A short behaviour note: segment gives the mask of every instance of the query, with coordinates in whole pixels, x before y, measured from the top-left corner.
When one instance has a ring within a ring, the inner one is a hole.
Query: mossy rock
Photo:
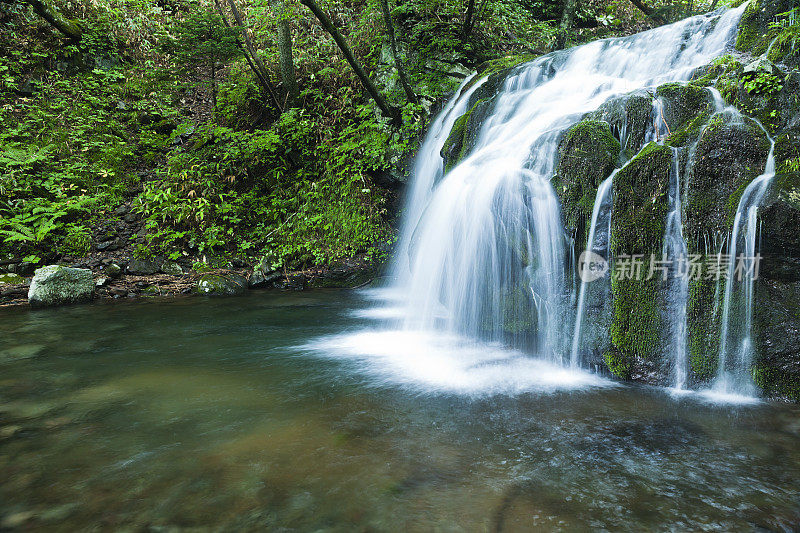
[[[689,122],[697,122],[697,118],[708,114],[712,106],[712,100],[709,91],[705,88],[690,84],[670,83],[658,87],[656,93],[662,102],[663,118],[670,132],[677,132],[684,128]]]
[[[754,380],[766,395],[784,397],[800,402],[800,282],[786,282],[758,280],[754,308],[754,329],[757,353],[753,371]]]
[[[463,115],[457,119],[441,150],[441,155],[444,161],[445,172],[448,172],[471,153],[477,142],[482,123],[490,114],[494,104],[493,100],[480,99]]]
[[[516,55],[506,56],[490,60],[483,63],[478,66],[479,78],[487,75],[506,74],[506,75],[516,67],[534,60],[539,55],[531,53],[525,53]]]
[[[659,358],[663,344],[662,325],[662,298],[659,279],[646,279],[650,266],[649,260],[642,260],[642,277],[627,279],[616,276],[612,276],[613,315],[610,332],[613,349],[610,353],[614,353],[613,366],[609,365],[609,369],[617,376],[627,379],[634,373],[645,374],[639,369],[659,363]],[[605,357],[605,362],[609,364],[609,358]]]
[[[0,285],[5,284],[16,285],[25,283],[26,279],[14,273],[0,273]]]
[[[704,249],[703,237],[708,234],[726,234],[731,227],[741,194],[749,183],[763,172],[769,148],[769,139],[761,129],[751,121],[727,123],[721,115],[715,115],[703,130],[697,144],[687,177],[687,193],[685,201],[685,223],[684,230],[690,250]]]
[[[607,122],[611,127],[612,134],[624,144],[623,149],[629,158],[635,155],[643,145],[646,134],[652,125],[651,121],[653,104],[653,98],[651,94],[645,91],[638,91],[633,93],[614,98],[601,105],[597,110],[586,115],[584,119],[598,120]]]
[[[660,279],[657,275],[649,279],[651,254],[660,254],[666,216],[669,208],[668,201],[669,182],[674,154],[669,147],[651,143],[615,175],[611,243],[612,254],[615,260],[612,278],[613,312],[611,334],[613,365],[608,368],[617,375],[646,375],[645,368],[661,365],[659,358],[663,344],[662,319],[663,298]],[[640,255],[640,272],[626,277],[620,271],[622,255]]]
[[[630,362],[627,358],[620,355],[618,351],[611,350],[604,352],[603,357],[604,362],[612,374],[620,379],[627,380],[631,377],[632,366]]]
[[[739,52],[749,52],[755,56],[759,56],[765,53],[772,39],[769,33],[770,25],[775,19],[777,15],[788,11],[797,6],[796,0],[751,0],[740,19],[735,47]],[[777,59],[778,55],[770,56]]]
[[[59,265],[50,265],[37,269],[31,283],[28,295],[28,300],[31,305],[36,307],[53,306],[87,302],[93,298],[95,285],[91,271],[87,269],[70,268]]]
[[[612,251],[614,256],[622,254],[648,254],[660,252],[664,231],[665,218],[668,211],[668,196],[670,176],[672,170],[673,154],[669,147],[651,143],[615,175],[613,186],[614,193],[611,242]]]
[[[557,165],[552,184],[561,201],[563,221],[567,231],[582,243],[586,238],[596,195],[599,184],[610,175],[617,163],[620,151],[620,142],[612,135],[610,125],[606,122],[587,119],[576,124],[566,131],[559,143]]]
[[[244,294],[248,289],[248,280],[244,277],[235,273],[207,273],[200,277],[195,288],[195,292],[203,294],[216,295],[233,295]]]
[[[706,270],[704,268],[702,277],[690,279],[687,306],[688,338],[689,365],[692,373],[690,378],[693,383],[705,383],[710,381],[715,375],[717,369],[719,338],[719,317],[714,310],[719,308],[722,288],[724,280],[705,279]]]
[[[742,63],[730,54],[726,54],[717,58],[709,64],[701,67],[696,70],[692,78],[691,84],[700,87],[705,87],[714,86],[718,79],[723,76],[733,74],[742,70],[743,66]]]
[[[751,52],[755,54],[758,48],[763,48],[757,55],[764,52],[768,43],[763,43],[763,35],[766,31],[767,27],[762,22],[762,0],[750,0],[749,4],[746,8],[739,22],[735,48],[741,52]]]
[[[768,279],[786,281],[800,281],[800,209],[800,173],[783,173],[775,176],[767,194],[759,209],[760,231],[759,251],[762,257],[760,265],[760,275]]]

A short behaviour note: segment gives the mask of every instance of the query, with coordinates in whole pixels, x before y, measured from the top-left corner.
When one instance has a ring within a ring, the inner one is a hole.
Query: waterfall
[[[667,294],[668,334],[667,351],[673,362],[673,387],[678,390],[685,388],[688,371],[687,338],[688,325],[687,320],[688,290],[689,291],[688,248],[683,232],[681,200],[681,180],[679,150],[673,147],[673,163],[669,191],[669,210],[666,220],[663,244],[663,256],[670,261]]]
[[[724,52],[732,38],[744,6],[736,9],[698,16],[629,37],[602,40],[543,56],[514,70],[505,79],[499,93],[484,104],[489,110],[474,133],[474,142],[467,156],[444,176],[439,152],[456,116],[475,104],[467,94],[456,96],[430,130],[416,167],[399,249],[398,264],[408,262],[409,270],[399,276],[395,287],[405,300],[404,329],[440,332],[478,340],[503,343],[559,364],[575,359],[582,317],[572,326],[571,281],[568,277],[567,238],[562,224],[559,201],[551,183],[560,134],[610,98],[666,82],[690,79],[693,71]],[[659,100],[653,108],[656,136],[661,135],[659,119],[663,123]],[[610,177],[600,189],[610,189]]]
[[[612,189],[613,179],[620,169],[615,169],[610,176],[603,181],[598,188],[593,208],[587,244],[586,251],[597,254],[607,260],[609,259],[609,242],[611,225]],[[582,271],[574,330],[572,340],[570,360],[571,366],[580,366],[580,353],[583,325],[586,319],[586,313],[585,309],[587,294],[590,285],[595,279],[584,271]],[[599,224],[601,229],[600,233],[596,232]],[[584,262],[582,269],[587,268]]]
[[[449,100],[430,125],[426,136],[416,156],[412,172],[413,180],[410,184],[410,189],[406,202],[398,248],[395,254],[402,259],[394,263],[394,277],[398,278],[401,284],[405,284],[409,275],[407,255],[413,232],[430,197],[434,184],[440,180],[444,172],[441,150],[455,122],[465,111],[471,96],[486,80],[485,78],[473,83],[465,92],[464,88],[473,81],[474,75],[466,78],[456,90],[453,97]]]
[[[770,147],[764,172],[747,185],[739,201],[735,216],[729,245],[728,276],[725,282],[723,301],[717,375],[714,381],[713,390],[720,393],[747,396],[753,396],[755,392],[751,371],[753,359],[752,330],[754,283],[757,273],[758,262],[756,257],[757,217],[758,208],[775,174],[774,141],[769,135]]]

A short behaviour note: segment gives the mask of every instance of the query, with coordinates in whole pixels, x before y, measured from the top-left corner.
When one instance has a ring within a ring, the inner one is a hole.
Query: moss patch
[[[614,169],[620,150],[620,144],[611,132],[610,126],[607,122],[587,119],[576,124],[565,133],[559,145],[558,154],[559,158],[552,184],[561,201],[564,226],[571,231],[581,243],[587,234],[598,186]]]

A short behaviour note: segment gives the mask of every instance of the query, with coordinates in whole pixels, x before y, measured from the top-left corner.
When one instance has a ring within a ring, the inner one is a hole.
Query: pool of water
[[[475,346],[458,339],[388,330],[382,320],[391,319],[391,305],[374,303],[375,293],[319,291],[306,293],[258,293],[238,298],[106,302],[54,310],[0,309],[0,527],[57,530],[210,530],[387,531],[644,530],[790,530],[800,526],[800,408],[780,403],[721,404],[699,395],[616,383],[589,373],[564,371],[498,346]]]

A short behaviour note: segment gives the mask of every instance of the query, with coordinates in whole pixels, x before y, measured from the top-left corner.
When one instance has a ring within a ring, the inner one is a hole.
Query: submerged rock
[[[51,265],[36,270],[28,292],[28,301],[33,306],[51,306],[69,304],[90,301],[93,297],[95,285],[91,271],[86,269],[71,268],[58,265]]]

